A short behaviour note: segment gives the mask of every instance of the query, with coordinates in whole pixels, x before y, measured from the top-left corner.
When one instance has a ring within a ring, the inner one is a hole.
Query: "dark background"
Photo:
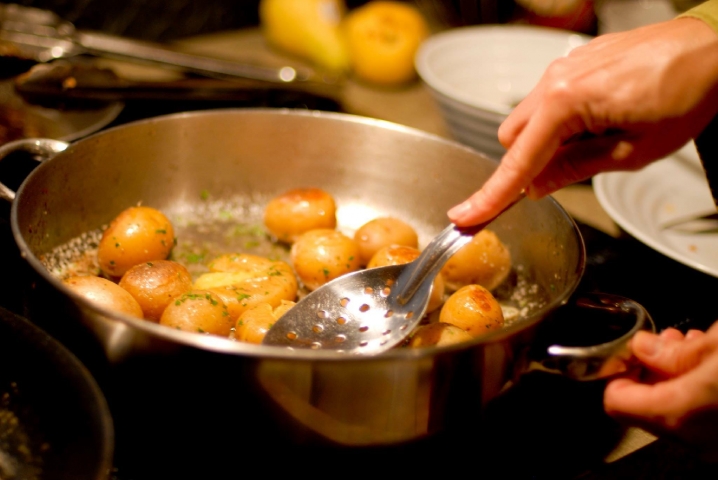
[[[169,41],[189,36],[258,25],[258,0],[131,0],[116,2],[109,2],[105,0],[19,0],[4,2],[51,10],[81,29],[96,30],[148,41]],[[504,23],[514,15],[515,5],[512,0],[414,0],[415,4],[426,14],[440,24],[455,26],[483,23]],[[365,4],[367,0],[345,0],[347,7],[352,8]]]

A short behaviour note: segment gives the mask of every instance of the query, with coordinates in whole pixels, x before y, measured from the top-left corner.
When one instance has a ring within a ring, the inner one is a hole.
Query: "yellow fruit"
[[[421,42],[428,36],[430,31],[426,20],[418,10],[410,4],[396,1],[383,1],[375,0],[353,10],[346,17],[344,27],[352,68],[357,78],[374,84],[390,86],[399,85],[413,80],[416,76],[414,65],[414,56]]]
[[[341,23],[346,12],[346,6],[342,0],[261,0],[259,6],[259,15],[261,28],[268,43],[279,49],[303,58],[317,65],[333,71],[347,71],[349,63],[347,50],[341,31]]]

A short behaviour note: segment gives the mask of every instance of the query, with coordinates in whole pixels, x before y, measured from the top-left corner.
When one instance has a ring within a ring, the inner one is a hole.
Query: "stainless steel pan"
[[[79,480],[101,480],[109,478],[113,461],[114,441],[114,430],[109,408],[100,388],[85,366],[65,347],[29,321],[0,308],[0,478],[11,480],[59,480],[72,478]]]
[[[318,186],[332,193],[337,200],[339,229],[349,232],[377,214],[395,215],[416,226],[423,244],[446,224],[445,210],[474,191],[495,168],[495,161],[457,143],[387,122],[341,114],[267,109],[206,111],[160,117],[115,128],[71,144],[40,140],[15,142],[0,149],[0,158],[15,150],[31,150],[45,160],[14,194],[6,190],[3,196],[12,202],[12,229],[22,254],[49,288],[41,303],[70,309],[55,325],[82,323],[93,335],[131,393],[124,396],[135,424],[142,425],[142,438],[152,444],[153,431],[181,435],[228,422],[261,444],[283,441],[301,445],[386,446],[410,442],[465,426],[481,415],[482,407],[528,365],[559,371],[575,378],[592,379],[629,368],[626,342],[638,328],[650,328],[650,318],[638,304],[606,295],[586,300],[568,324],[581,330],[598,311],[624,322],[616,338],[597,338],[598,346],[570,344],[543,351],[544,359],[527,358],[540,326],[569,300],[584,273],[584,242],[573,220],[554,200],[522,201],[490,227],[510,246],[515,272],[539,290],[541,302],[530,303],[519,321],[486,337],[458,346],[417,350],[400,348],[376,357],[352,357],[329,351],[298,351],[254,345],[173,330],[92,307],[70,292],[45,268],[40,258],[57,246],[108,222],[120,211],[139,202],[159,208],[176,220],[179,240],[205,230],[195,223],[228,225],[223,210],[233,212],[231,223],[256,224],[266,200],[292,187]],[[510,284],[501,295],[520,295],[521,284]],[[182,415],[197,405],[208,405],[198,417]],[[221,441],[204,435],[204,441],[216,447]],[[149,408],[146,398],[163,409]],[[174,453],[188,444],[177,442]],[[130,427],[120,420],[118,430]]]

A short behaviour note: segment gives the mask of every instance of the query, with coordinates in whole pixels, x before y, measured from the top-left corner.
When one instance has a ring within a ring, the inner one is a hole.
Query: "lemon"
[[[410,4],[396,1],[386,1],[374,0],[349,12],[344,21],[344,30],[351,68],[356,78],[372,84],[391,86],[404,84],[416,78],[416,72],[414,66],[414,56],[421,42],[428,37],[430,31],[426,20],[416,7]]]
[[[337,71],[347,71],[349,60],[342,33],[341,24],[347,8],[343,0],[261,0],[259,6],[260,27],[269,44],[281,51],[295,55],[326,69]]]

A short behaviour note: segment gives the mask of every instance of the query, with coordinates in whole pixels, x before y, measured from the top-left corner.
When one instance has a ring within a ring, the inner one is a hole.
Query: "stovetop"
[[[403,461],[400,471],[422,473],[432,469],[438,462],[455,461],[479,470],[497,466],[507,478],[583,478],[592,480],[612,478],[691,478],[705,467],[683,448],[667,440],[660,440],[612,464],[603,464],[602,459],[616,444],[623,430],[603,413],[601,402],[602,382],[580,383],[557,377],[529,374],[486,410],[486,425],[480,434],[449,438],[438,437],[424,442],[395,448],[319,451],[308,449],[284,449],[277,452],[257,452],[249,450],[227,454],[231,458],[206,458],[204,464],[215,466],[199,473],[216,472],[216,479],[231,471],[230,477],[240,477],[255,461],[270,458],[269,472],[313,470],[326,462],[344,462],[346,472],[355,464],[368,472],[385,461]],[[671,326],[684,331],[693,328],[704,330],[715,320],[715,301],[704,292],[718,291],[718,279],[692,269],[662,255],[627,235],[615,238],[584,224],[578,223],[587,247],[587,268],[577,292],[599,291],[630,297],[646,307],[659,330]],[[26,317],[28,293],[37,276],[20,257],[9,226],[10,205],[3,203],[0,207],[0,270],[9,279],[0,290],[0,306]],[[148,447],[130,438],[117,436],[115,480],[146,480],[162,473],[185,479],[191,471],[189,458],[178,458],[158,472],[136,463],[133,448]],[[112,126],[151,116],[191,109],[185,105],[151,104],[144,102],[140,105],[129,104]],[[11,187],[16,186],[31,167],[25,161],[9,165],[0,164],[0,179]],[[290,103],[259,105],[315,108],[340,112],[340,106],[320,100],[292,98]],[[92,369],[92,357],[75,352]],[[216,106],[195,104],[190,107],[198,109]],[[114,400],[107,398],[112,409]],[[241,431],[225,434],[241,435]]]

